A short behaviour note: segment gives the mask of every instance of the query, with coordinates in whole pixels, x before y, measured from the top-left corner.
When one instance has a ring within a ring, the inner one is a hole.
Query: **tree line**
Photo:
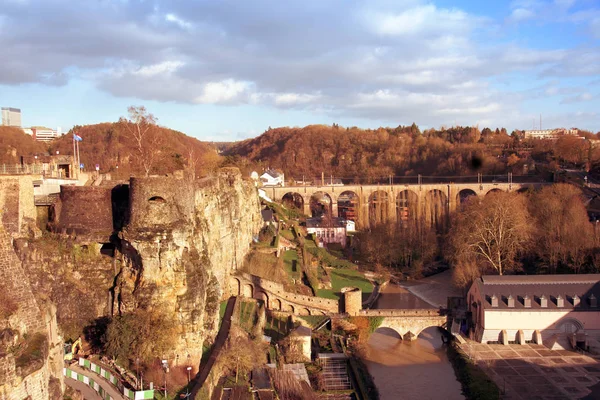
[[[358,234],[358,250],[366,260],[379,267],[396,273],[400,272],[418,277],[424,272],[424,266],[433,264],[437,261],[451,267],[456,284],[465,287],[482,274],[499,274],[524,273],[531,274],[600,272],[600,238],[597,224],[589,221],[582,192],[571,184],[555,184],[536,191],[521,193],[492,192],[484,197],[471,196],[449,219],[449,227],[446,232],[436,234],[435,229],[422,221],[404,221],[377,225],[369,231]]]
[[[301,128],[284,127],[268,130],[260,136],[227,146],[225,153],[228,163],[238,165],[246,172],[268,168],[276,168],[284,171],[287,179],[295,179],[320,177],[322,173],[348,179],[372,179],[390,176],[430,175],[447,176],[473,175],[478,173],[493,175],[509,173],[518,174],[525,173],[524,165],[533,160],[546,163],[555,163],[554,168],[564,162],[583,165],[589,163],[600,164],[600,150],[592,149],[590,142],[574,136],[566,136],[557,140],[525,140],[521,131],[514,131],[509,134],[505,128],[493,130],[486,128],[480,131],[477,127],[457,127],[422,130],[416,125],[373,129],[343,128],[335,124],[333,126],[321,125],[311,125]],[[596,139],[597,135],[582,130],[581,135],[590,139]]]

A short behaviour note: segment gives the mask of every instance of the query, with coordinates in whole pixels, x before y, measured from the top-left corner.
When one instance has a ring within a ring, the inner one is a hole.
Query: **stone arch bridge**
[[[448,318],[442,309],[375,309],[373,310],[361,310],[358,316],[373,317],[383,317],[383,321],[378,328],[388,328],[393,330],[404,340],[416,340],[420,333],[424,330],[431,327],[438,327],[447,329],[448,323]]]
[[[482,197],[492,192],[499,191],[507,192],[518,191],[540,187],[543,183],[490,182],[472,183],[405,184],[349,185],[296,186],[282,187],[266,187],[262,189],[274,201],[282,202],[286,199],[293,201],[307,215],[311,215],[311,200],[315,195],[326,197],[330,207],[331,215],[335,217],[339,216],[354,220],[361,229],[366,228],[375,223],[385,221],[397,221],[412,218],[421,218],[433,224],[439,224],[451,212],[455,211],[461,203],[471,196]]]

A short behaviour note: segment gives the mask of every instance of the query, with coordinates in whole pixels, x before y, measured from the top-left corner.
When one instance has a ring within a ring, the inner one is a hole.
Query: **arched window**
[[[148,199],[150,200],[147,201],[154,203],[166,203],[166,200],[163,198],[159,196],[154,196]]]

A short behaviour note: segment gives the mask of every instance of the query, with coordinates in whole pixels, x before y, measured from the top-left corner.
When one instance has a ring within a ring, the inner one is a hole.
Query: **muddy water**
[[[461,385],[456,379],[453,368],[446,355],[446,351],[443,345],[440,331],[433,327],[425,330],[421,333],[416,341],[402,341],[395,332],[388,329],[381,329],[372,334],[368,342],[365,362],[372,376],[379,391],[381,400],[398,400],[402,399],[411,400],[444,399],[451,400],[465,399],[461,392]],[[428,304],[399,286],[391,285],[384,289],[376,304],[376,308],[433,308]]]
[[[393,284],[388,284],[381,292],[373,308],[382,309],[413,309],[434,308],[433,306],[414,295],[404,288]]]

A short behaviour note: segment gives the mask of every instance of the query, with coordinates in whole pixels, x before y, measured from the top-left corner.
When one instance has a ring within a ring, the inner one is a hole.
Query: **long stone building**
[[[571,347],[575,345],[597,347],[600,339],[600,308],[597,301],[600,296],[600,274],[584,274],[580,275],[491,276],[483,276],[475,281],[467,294],[468,308],[471,314],[471,325],[468,336],[481,343],[496,342],[506,344],[513,342],[520,343],[533,342],[551,347]]]

